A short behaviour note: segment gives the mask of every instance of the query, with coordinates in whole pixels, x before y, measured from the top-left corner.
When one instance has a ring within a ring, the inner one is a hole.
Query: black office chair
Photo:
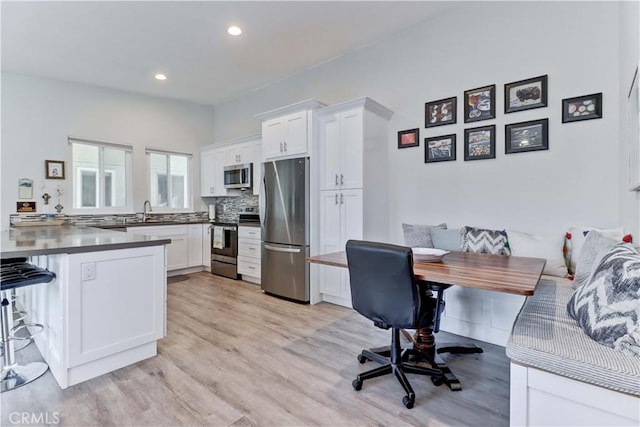
[[[402,328],[414,329],[431,326],[438,301],[434,299],[421,297],[413,271],[413,256],[411,248],[382,243],[351,240],[346,243],[346,252],[350,277],[351,295],[353,308],[361,314],[374,322],[375,326],[384,329],[392,328],[392,335],[389,358],[371,350],[364,350],[357,356],[361,364],[368,360],[375,361],[384,365],[360,374],[352,383],[355,390],[360,390],[364,380],[392,373],[396,376],[406,393],[402,403],[409,409],[413,407],[415,400],[415,394],[405,374],[409,373],[432,376],[432,382],[437,385],[442,384],[442,371],[412,364],[407,362],[416,352],[412,349],[401,350],[399,334]]]

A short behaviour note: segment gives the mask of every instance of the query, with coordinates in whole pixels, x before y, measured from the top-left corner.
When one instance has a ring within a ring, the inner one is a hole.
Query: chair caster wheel
[[[362,387],[363,382],[360,380],[356,378],[352,383],[353,388],[357,391],[360,391]]]
[[[406,397],[403,397],[403,403],[407,409],[412,409],[414,405],[415,399],[414,397],[413,399],[408,396],[404,396]]]
[[[360,353],[357,357],[358,360],[360,364],[363,364],[367,362],[369,360],[366,357],[361,354]]]
[[[432,383],[436,386],[440,386],[440,385],[444,384],[445,380],[444,376],[432,376],[431,379]]]

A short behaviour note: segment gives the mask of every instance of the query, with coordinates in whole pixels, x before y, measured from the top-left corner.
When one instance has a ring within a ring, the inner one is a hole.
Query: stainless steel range
[[[211,270],[212,274],[218,275],[234,279],[238,279],[237,266],[238,237],[237,223],[213,222],[212,229],[211,252]]]

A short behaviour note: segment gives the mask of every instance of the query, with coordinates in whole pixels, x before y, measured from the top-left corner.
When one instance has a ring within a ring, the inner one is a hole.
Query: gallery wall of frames
[[[548,107],[548,74],[504,84],[504,115],[513,115],[514,121],[505,125],[504,134],[504,153],[509,154],[549,150],[549,118],[542,114],[540,119],[524,121],[517,121],[517,113],[525,110],[540,109]],[[493,120],[497,118],[496,91],[496,83],[472,89],[465,90],[462,95],[462,121],[471,127],[464,128],[462,137],[464,161],[491,159],[496,158],[496,125],[491,123],[475,123]],[[445,132],[446,126],[458,123],[458,100],[456,95],[452,97],[425,102],[425,129],[431,133],[431,128],[443,129],[442,135],[424,137],[424,163],[456,161],[457,133]],[[562,99],[561,123],[569,123],[602,118],[602,92]],[[398,148],[420,147],[420,128],[398,131]]]

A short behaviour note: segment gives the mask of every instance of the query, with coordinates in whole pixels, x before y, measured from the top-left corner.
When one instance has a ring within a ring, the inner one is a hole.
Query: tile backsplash
[[[245,207],[253,207],[258,208],[259,200],[258,196],[250,194],[236,197],[217,197],[213,199],[213,203],[215,203],[216,221],[225,222],[237,222],[240,211]]]

